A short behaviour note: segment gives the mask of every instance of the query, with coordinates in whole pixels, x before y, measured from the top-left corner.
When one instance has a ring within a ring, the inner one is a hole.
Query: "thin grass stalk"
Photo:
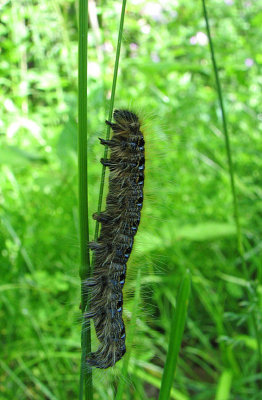
[[[170,398],[170,394],[173,383],[178,357],[179,351],[181,346],[184,329],[186,320],[191,284],[191,277],[189,271],[187,271],[180,286],[177,297],[176,302],[176,307],[173,311],[171,323],[171,328],[167,356],[163,374],[159,396],[159,400],[166,400]]]
[[[138,311],[140,297],[141,285],[141,270],[139,269],[137,274],[136,281],[136,289],[134,298],[134,302],[130,324],[128,343],[129,350],[126,354],[123,360],[123,365],[121,373],[121,380],[119,383],[117,393],[115,400],[122,400],[125,387],[127,379],[128,369],[130,358],[131,352],[131,348],[133,341],[136,329],[136,322]]]
[[[231,189],[233,201],[233,205],[234,217],[236,227],[237,237],[237,244],[238,250],[241,260],[242,267],[244,275],[247,281],[249,280],[248,272],[244,255],[244,249],[240,223],[238,205],[234,174],[234,168],[231,154],[232,154],[229,135],[227,127],[227,120],[224,105],[222,92],[220,82],[218,70],[215,57],[215,53],[210,31],[208,15],[205,0],[202,0],[203,10],[204,17],[206,25],[207,33],[209,41],[209,45],[213,68],[214,72],[218,95],[222,119],[223,129],[225,141],[226,152],[227,156],[230,179]],[[251,317],[253,324],[255,332],[258,350],[259,370],[262,370],[262,354],[261,343],[258,325],[254,311],[251,311]],[[248,293],[249,301],[252,302],[252,292],[250,286],[247,291]]]
[[[114,72],[112,85],[111,96],[109,105],[108,122],[109,120],[111,123],[113,112],[115,95],[117,79],[118,73],[119,61],[121,49],[122,38],[124,22],[126,4],[126,0],[123,0],[122,3],[121,15],[120,20],[118,38],[116,54],[114,68]],[[103,196],[106,166],[102,165],[101,177],[99,195],[97,215],[101,213],[102,202]],[[98,237],[99,227],[99,223],[100,222],[96,221],[95,230],[95,236],[94,240],[96,241]],[[105,146],[104,155],[103,159],[107,160],[108,150],[108,146]],[[110,126],[107,126],[106,139],[107,141],[110,136]]]
[[[87,42],[88,22],[87,18],[88,12],[88,8],[87,0],[79,0],[79,25],[78,48],[78,179],[79,201],[79,227],[80,249],[80,262],[79,273],[81,281],[81,307],[83,314],[88,306],[88,298],[84,288],[83,282],[90,274],[90,258],[88,246],[89,238],[88,213],[88,186],[87,163]],[[90,325],[82,322],[81,347],[82,351],[81,358],[80,384],[79,393],[79,400],[90,400],[93,398],[92,379],[92,374],[91,369],[87,369],[85,362],[87,354],[91,351],[91,340]]]
[[[207,11],[205,3],[205,0],[202,0],[203,7],[203,11],[205,20],[208,37],[211,56],[215,77],[218,94],[219,102],[220,107],[221,111],[223,128],[225,141],[226,151],[228,161],[230,180],[233,202],[234,216],[237,233],[237,237],[239,254],[240,254],[242,258],[244,253],[243,249],[243,245],[239,217],[238,205],[235,185],[234,172],[234,168],[231,153],[232,155],[229,135],[227,127],[227,121],[225,112],[222,92],[220,82],[217,65],[216,63],[214,49],[210,31]]]

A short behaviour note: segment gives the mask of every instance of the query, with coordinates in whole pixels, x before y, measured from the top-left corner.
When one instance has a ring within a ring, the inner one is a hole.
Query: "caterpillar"
[[[92,278],[88,279],[86,283],[91,298],[90,309],[84,317],[93,319],[97,337],[100,343],[97,351],[89,353],[87,360],[88,366],[104,369],[112,366],[123,357],[126,351],[125,340],[126,336],[124,323],[122,315],[123,305],[123,289],[126,273],[126,265],[133,247],[134,237],[137,233],[143,201],[144,172],[145,164],[144,137],[141,131],[141,124],[136,114],[128,110],[115,110],[113,116],[115,123],[105,121],[111,128],[113,132],[111,140],[106,140],[99,138],[101,144],[109,147],[110,153],[110,159],[101,159],[101,163],[109,169],[109,189],[106,199],[105,211],[93,214],[93,219],[101,223],[100,236],[96,242],[90,242],[89,246],[93,252],[94,262],[94,269]]]

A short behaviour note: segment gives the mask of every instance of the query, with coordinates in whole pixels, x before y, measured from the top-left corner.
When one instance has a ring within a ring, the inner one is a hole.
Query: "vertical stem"
[[[80,248],[80,262],[79,273],[81,281],[81,303],[82,313],[84,313],[87,306],[87,295],[84,289],[83,281],[90,275],[90,259],[88,245],[89,240],[88,217],[88,188],[87,165],[87,33],[88,29],[87,12],[87,0],[79,0],[79,17],[78,60],[78,177],[79,199],[79,214]],[[90,400],[92,399],[92,373],[85,365],[86,356],[91,350],[91,342],[90,325],[85,326],[82,320],[81,345],[82,350],[81,363],[80,382],[79,399],[82,400],[84,398]]]
[[[115,62],[111,96],[109,107],[108,119],[111,123],[112,118],[114,103],[116,86],[117,80],[119,61],[121,48],[122,36],[123,32],[124,20],[126,4],[126,0],[122,0],[122,7],[120,21],[117,46]],[[101,210],[103,195],[105,176],[105,167],[103,164],[102,169],[99,194],[98,209],[97,213],[100,214]],[[99,224],[96,220],[95,233],[95,241],[97,240],[99,228]],[[110,135],[110,126],[107,126],[106,140],[108,140]],[[104,159],[107,159],[108,150],[108,146],[105,146]]]
[[[229,135],[227,127],[226,113],[224,108],[223,99],[218,70],[215,58],[215,54],[212,40],[210,30],[208,16],[206,7],[205,0],[202,0],[203,10],[209,42],[211,56],[218,94],[219,102],[222,118],[223,127],[225,142],[230,177],[231,189],[233,200],[233,204],[234,216],[237,234],[237,242],[238,250],[241,260],[243,272],[247,281],[249,280],[248,272],[244,255],[244,251],[239,215],[237,197],[235,185],[234,173],[234,169],[231,154],[231,148]],[[262,355],[261,342],[255,313],[253,310],[251,313],[251,317],[254,327],[257,343],[258,350],[259,370],[262,369]],[[250,301],[252,301],[252,294],[248,287],[248,296]]]
[[[115,400],[122,400],[125,389],[127,379],[129,362],[130,361],[131,349],[135,334],[136,328],[136,323],[139,306],[141,287],[141,271],[139,268],[136,278],[136,289],[135,293],[131,319],[130,324],[129,338],[127,344],[129,348],[129,350],[125,356],[121,373],[121,380],[119,380],[119,382],[116,397],[115,395]]]
[[[222,116],[222,120],[225,142],[227,156],[229,169],[231,189],[232,193],[233,201],[234,217],[237,231],[238,249],[241,256],[244,254],[242,240],[239,218],[238,204],[235,186],[234,169],[231,154],[231,148],[229,135],[228,133],[226,116],[224,106],[222,93],[218,71],[216,62],[215,57],[213,45],[210,32],[208,17],[205,2],[205,0],[202,0],[203,5],[203,9],[206,26],[209,42],[211,56],[215,77],[218,94],[220,107]]]

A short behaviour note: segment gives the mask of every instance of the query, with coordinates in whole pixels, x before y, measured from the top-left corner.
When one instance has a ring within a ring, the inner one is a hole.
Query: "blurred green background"
[[[258,333],[261,337],[262,274],[261,249],[262,220],[261,157],[262,98],[261,85],[262,2],[252,0],[209,0],[207,4],[231,139],[248,277],[244,275],[237,249],[230,184],[218,99],[200,1],[180,0],[147,1],[133,0],[127,2],[127,7],[115,106],[135,108],[145,121],[147,140],[146,193],[141,225],[128,268],[124,317],[127,325],[132,311],[137,269],[142,268],[142,283],[135,339],[132,348],[124,399],[156,399],[166,356],[172,308],[175,304],[177,289],[186,269],[192,273],[192,289],[187,322],[171,398],[179,400],[252,400],[261,398],[262,377],[252,317],[257,321]],[[80,288],[78,274],[79,251],[77,197],[77,22],[78,2],[73,0],[2,0],[0,6],[0,169],[0,247],[1,278],[0,291],[0,400],[49,399],[77,399],[80,361]],[[89,4],[88,103],[89,204],[91,238],[95,231],[91,216],[97,206],[103,148],[97,138],[104,135],[113,71],[121,3],[113,0],[91,0]],[[120,361],[113,371],[94,372],[95,399],[113,399],[122,366]]]

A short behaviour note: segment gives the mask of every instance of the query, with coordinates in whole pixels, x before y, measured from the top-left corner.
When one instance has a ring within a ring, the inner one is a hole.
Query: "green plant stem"
[[[205,0],[202,0],[204,18],[205,20],[212,62],[215,78],[218,94],[220,108],[222,117],[222,121],[224,134],[226,151],[227,156],[230,179],[231,189],[233,201],[233,206],[235,223],[236,227],[237,237],[237,244],[238,250],[241,260],[242,267],[244,275],[247,281],[249,280],[248,272],[246,262],[244,256],[244,249],[242,237],[237,198],[234,175],[234,168],[231,155],[231,148],[229,135],[227,127],[227,121],[224,106],[222,93],[219,76],[218,70],[216,62],[214,49],[210,31],[208,15],[206,7]],[[256,338],[258,350],[259,370],[262,370],[262,355],[261,342],[256,317],[253,310],[251,313],[251,317],[254,327]],[[248,296],[250,301],[252,301],[252,293],[249,287],[248,289]]]
[[[179,351],[181,346],[184,329],[186,318],[189,299],[191,284],[191,277],[189,272],[187,271],[185,276],[182,282],[177,296],[176,307],[173,312],[171,323],[170,337],[169,342],[167,357],[164,369],[159,396],[159,400],[165,400],[169,399],[175,373]]]
[[[80,262],[79,273],[81,281],[81,305],[82,313],[84,313],[88,305],[87,302],[88,298],[85,290],[83,282],[90,274],[90,261],[89,250],[87,245],[89,241],[88,212],[88,186],[87,163],[87,33],[88,29],[87,12],[87,0],[80,0],[79,5],[79,12],[78,65],[78,177],[79,199],[79,212]],[[91,336],[89,323],[86,327],[83,320],[81,335],[81,346],[82,350],[81,361],[80,382],[79,399],[91,400],[93,398],[92,383],[92,373],[85,365],[86,356],[91,350]]]
[[[114,72],[112,86],[110,102],[109,106],[108,121],[111,122],[113,113],[115,95],[117,79],[120,55],[122,39],[123,30],[125,13],[126,4],[126,0],[122,0],[122,7],[120,20],[118,38],[116,54],[114,68]],[[97,214],[100,214],[102,205],[103,193],[104,189],[105,173],[105,167],[103,164],[102,168],[100,185],[98,205],[98,209]],[[95,231],[95,242],[98,237],[99,228],[99,224],[96,220]],[[108,141],[110,134],[110,126],[107,126],[106,139]],[[108,146],[105,146],[104,155],[104,159],[107,159],[108,151]]]
[[[226,150],[228,162],[231,188],[233,200],[234,217],[237,231],[238,249],[241,256],[244,254],[243,248],[241,231],[240,227],[238,205],[235,184],[234,173],[234,169],[231,154],[231,150],[229,134],[228,132],[226,116],[224,106],[222,93],[218,71],[216,62],[215,57],[213,43],[211,37],[208,18],[205,2],[205,0],[202,0],[203,6],[203,10],[209,42],[211,56],[215,77],[218,94],[219,99],[219,103],[221,111],[223,128],[225,141]]]
[[[129,349],[123,360],[123,365],[121,373],[121,379],[119,382],[117,392],[115,399],[116,400],[122,400],[127,380],[128,369],[131,353],[131,347],[133,342],[136,329],[136,323],[139,305],[141,286],[141,271],[139,268],[136,278],[136,289],[134,299],[131,319],[130,324],[130,329],[128,333],[128,345]]]

